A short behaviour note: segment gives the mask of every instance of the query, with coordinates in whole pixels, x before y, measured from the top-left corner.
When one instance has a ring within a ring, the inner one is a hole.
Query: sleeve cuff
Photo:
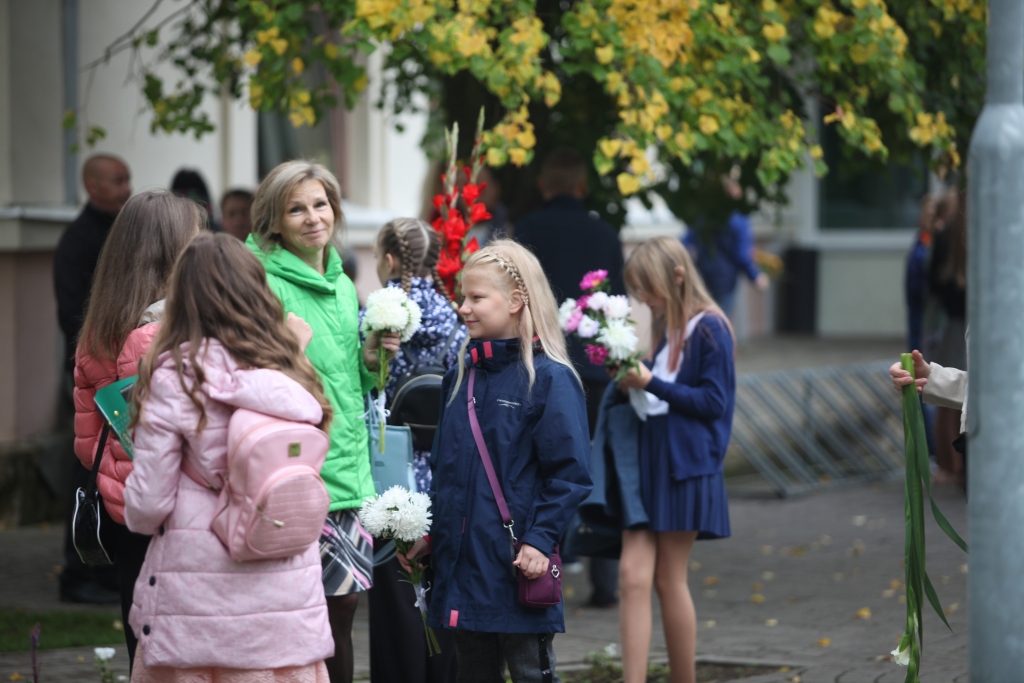
[[[657,377],[652,377],[650,381],[644,390],[650,393],[660,399],[664,400],[665,396],[668,392],[668,383]]]

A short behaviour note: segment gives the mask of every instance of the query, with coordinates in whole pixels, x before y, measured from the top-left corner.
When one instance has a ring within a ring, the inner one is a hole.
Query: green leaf
[[[376,49],[376,47],[373,42],[366,40],[361,40],[357,42],[357,49],[361,52],[366,55],[370,55],[374,53]]]
[[[784,65],[790,62],[791,56],[790,51],[785,46],[778,44],[772,44],[766,51],[769,57],[776,63]]]
[[[77,116],[75,111],[70,109],[65,111],[64,116],[62,122],[62,126],[64,130],[70,130],[74,128],[76,123]]]

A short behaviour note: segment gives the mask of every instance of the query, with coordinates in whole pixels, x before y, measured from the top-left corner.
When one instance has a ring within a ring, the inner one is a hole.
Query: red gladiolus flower
[[[471,205],[470,214],[470,222],[473,223],[489,220],[492,216],[487,209],[486,205],[479,203]]]
[[[476,237],[474,237],[467,243],[464,249],[464,255],[467,256],[476,252],[480,249],[479,243]]]
[[[462,189],[462,197],[466,200],[467,204],[471,205],[475,203],[479,197],[483,189],[478,185],[474,184],[466,184]]]
[[[441,211],[441,206],[445,203],[445,198],[443,194],[438,194],[433,197],[432,203],[436,210]]]
[[[468,226],[465,222],[461,211],[452,211],[449,215],[445,228],[445,235],[448,240],[462,240],[468,230]]]

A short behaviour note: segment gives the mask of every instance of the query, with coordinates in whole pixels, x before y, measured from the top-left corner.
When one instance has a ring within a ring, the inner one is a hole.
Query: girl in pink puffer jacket
[[[137,374],[139,360],[149,348],[159,328],[165,288],[175,261],[184,248],[206,223],[206,214],[195,202],[163,192],[143,192],[129,199],[114,221],[99,259],[94,283],[76,353],[75,372],[75,451],[85,468],[92,468],[104,420],[94,402],[96,391],[116,381]],[[132,463],[117,438],[111,435],[107,440],[101,457],[97,485],[112,522],[104,522],[108,529],[109,551],[118,569],[123,623],[127,624],[134,586],[149,543],[149,537],[131,533],[124,523],[124,483],[132,470]],[[130,628],[124,628],[130,663],[134,661],[137,638]]]
[[[293,317],[286,324],[281,304],[267,286],[264,268],[242,243],[226,235],[203,234],[186,247],[172,276],[161,330],[143,364],[135,394],[137,426],[134,433],[135,467],[125,486],[125,518],[131,531],[153,535],[135,590],[129,622],[141,639],[132,679],[134,683],[269,681],[296,683],[329,683],[323,660],[333,655],[334,646],[321,579],[321,565],[317,543],[291,558],[235,563],[210,525],[217,511],[218,493],[181,473],[184,460],[212,487],[222,487],[227,470],[227,426],[234,409],[245,408],[289,420],[308,422],[327,430],[333,413],[314,370],[301,353],[312,334],[307,324]]]

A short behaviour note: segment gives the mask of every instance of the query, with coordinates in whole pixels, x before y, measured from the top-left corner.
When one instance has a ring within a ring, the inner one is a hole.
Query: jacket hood
[[[297,382],[279,371],[262,368],[243,368],[217,339],[207,339],[197,358],[204,371],[205,379],[202,389],[211,399],[239,408],[244,408],[282,419],[318,424],[323,418],[322,408],[315,398]],[[174,371],[175,364],[172,352],[164,352],[156,359],[156,368]],[[188,357],[189,346],[188,342],[181,345],[185,374],[190,378],[194,377]]]
[[[343,275],[342,261],[332,245],[327,246],[327,263],[325,274],[321,275],[294,254],[276,244],[268,251],[261,248],[254,233],[247,238],[246,244],[263,264],[267,273],[280,277],[290,282],[320,292],[334,294],[337,280]]]

